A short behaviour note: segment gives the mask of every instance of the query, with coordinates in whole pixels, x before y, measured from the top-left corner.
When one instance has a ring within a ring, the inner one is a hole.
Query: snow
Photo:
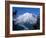
[[[37,21],[37,15],[30,13],[27,12],[23,14],[18,16],[15,20],[16,22],[16,24],[21,24],[26,23],[35,24]]]

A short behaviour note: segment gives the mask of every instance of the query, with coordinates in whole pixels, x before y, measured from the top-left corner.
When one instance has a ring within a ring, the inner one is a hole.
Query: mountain
[[[18,16],[18,17],[14,19],[15,29],[17,28],[17,30],[20,29],[21,26],[22,28],[27,30],[28,29],[32,29],[33,28],[33,24],[36,24],[37,22],[37,15],[36,15],[32,13],[27,13],[27,12],[23,14]]]
[[[26,23],[35,24],[37,21],[37,16],[35,14],[29,13],[24,13],[24,14],[17,17],[16,20],[16,24],[19,23],[21,24]]]

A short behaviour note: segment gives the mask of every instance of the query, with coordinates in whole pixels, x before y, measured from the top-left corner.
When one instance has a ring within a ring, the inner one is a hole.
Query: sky
[[[13,12],[17,14],[15,15],[18,16],[27,12],[30,13],[34,13],[35,15],[39,15],[40,11],[40,8],[30,8],[18,7],[13,7]],[[16,11],[17,11],[17,12],[16,13]]]

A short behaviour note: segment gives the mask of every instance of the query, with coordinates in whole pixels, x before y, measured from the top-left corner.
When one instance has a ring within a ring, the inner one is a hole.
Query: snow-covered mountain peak
[[[18,16],[16,19],[16,24],[19,24],[17,23],[21,24],[26,23],[35,24],[37,21],[37,15],[30,13],[27,12],[23,14]]]

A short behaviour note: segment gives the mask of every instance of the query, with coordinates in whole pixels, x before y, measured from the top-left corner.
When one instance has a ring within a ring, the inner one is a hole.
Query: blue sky
[[[33,13],[37,15],[39,15],[40,11],[40,8],[29,8],[17,7],[13,7],[13,12],[15,12],[17,16],[18,16],[27,12],[29,13]],[[16,11],[17,11],[17,12],[16,13]]]

